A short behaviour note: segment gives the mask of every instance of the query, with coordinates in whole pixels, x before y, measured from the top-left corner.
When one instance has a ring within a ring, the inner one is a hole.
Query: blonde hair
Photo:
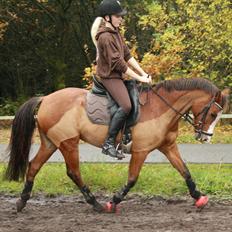
[[[96,36],[100,26],[103,22],[104,19],[101,17],[97,17],[94,21],[91,28],[91,34],[92,40],[95,46],[96,48],[97,46]]]

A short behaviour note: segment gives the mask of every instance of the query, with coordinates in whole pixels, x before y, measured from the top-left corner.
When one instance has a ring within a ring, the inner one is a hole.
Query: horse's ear
[[[225,89],[221,91],[221,94],[227,97],[230,95],[230,88],[225,88]]]
[[[230,94],[230,88],[225,88],[224,90],[220,91],[217,92],[215,96],[215,101],[219,103],[220,101],[221,103],[221,98],[228,98]]]
[[[215,99],[215,101],[219,103],[223,108],[223,111],[224,113],[228,111],[229,109],[229,100],[230,92],[230,88],[225,88],[225,89],[220,92],[220,91],[216,94]]]

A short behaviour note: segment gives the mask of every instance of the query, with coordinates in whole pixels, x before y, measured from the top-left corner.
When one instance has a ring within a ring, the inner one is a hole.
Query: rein
[[[148,90],[152,90],[152,92],[158,96],[166,105],[176,113],[178,114],[186,121],[194,127],[195,131],[196,132],[198,133],[198,137],[200,137],[202,133],[203,134],[208,136],[212,136],[213,135],[212,133],[208,133],[205,131],[203,129],[205,121],[207,115],[209,110],[214,103],[218,108],[222,110],[224,108],[216,102],[215,101],[215,96],[213,96],[213,97],[209,103],[194,117],[196,117],[200,116],[202,113],[202,116],[200,120],[199,120],[197,124],[194,123],[194,119],[189,113],[189,112],[183,114],[172,106],[166,99],[153,90],[152,85],[148,84],[146,88],[148,88]],[[142,105],[145,105],[148,101],[148,91],[147,93],[146,102],[144,103],[138,102]],[[141,87],[140,93],[144,90],[144,86]]]
[[[175,112],[178,114],[193,126],[195,127],[195,124],[193,123],[193,119],[191,115],[188,113],[186,113],[184,114],[179,111],[172,106],[165,98],[160,95],[155,91],[153,90],[151,85],[149,83],[147,88],[148,90],[152,90],[152,92],[158,96],[165,104]],[[145,105],[148,101],[148,95],[147,93],[146,102],[142,103],[140,102],[139,101],[140,105]],[[139,94],[144,90],[144,86],[143,85],[139,93]]]

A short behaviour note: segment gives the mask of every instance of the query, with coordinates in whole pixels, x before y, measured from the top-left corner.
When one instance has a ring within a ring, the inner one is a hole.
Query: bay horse
[[[98,147],[101,147],[107,134],[108,126],[104,125],[93,124],[89,119],[86,112],[86,98],[88,91],[84,89],[74,88],[66,88],[43,97],[36,97],[32,98],[23,104],[17,112],[13,121],[12,128],[11,137],[9,145],[9,161],[5,175],[8,180],[18,181],[26,177],[24,187],[20,198],[16,203],[17,211],[21,211],[25,206],[30,197],[35,177],[42,166],[58,148],[61,152],[65,161],[67,169],[67,174],[78,187],[83,195],[87,203],[93,206],[93,210],[102,211],[106,210],[96,199],[82,179],[80,169],[79,153],[77,144],[81,140]],[[199,78],[185,79],[169,80],[161,82],[147,90],[140,93],[140,99],[145,99],[144,103],[140,107],[140,114],[136,125],[132,127],[132,135],[131,156],[129,167],[128,179],[126,185],[113,195],[112,201],[107,204],[107,210],[111,212],[115,210],[117,205],[121,202],[136,182],[143,164],[149,153],[155,149],[157,149],[163,153],[184,179],[188,188],[190,195],[195,201],[196,207],[202,207],[206,205],[208,201],[208,197],[198,191],[189,171],[182,159],[177,147],[176,140],[178,133],[178,123],[181,117],[185,115],[186,119],[193,125],[196,134],[196,138],[205,142],[209,142],[216,124],[219,119],[223,109],[228,103],[228,93],[226,96],[225,91],[221,91],[213,84],[207,80]],[[29,162],[29,154],[33,133],[37,123],[41,142],[40,147],[35,157]],[[190,111],[192,112],[193,118],[186,114]],[[35,116],[37,110],[37,119]]]

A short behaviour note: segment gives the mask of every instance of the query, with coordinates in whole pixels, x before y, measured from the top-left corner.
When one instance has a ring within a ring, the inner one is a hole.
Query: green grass
[[[188,195],[188,191],[184,181],[177,171],[169,164],[144,164],[140,177],[136,185],[131,192],[144,195],[151,196],[151,195],[167,197],[176,196],[183,196]],[[220,164],[201,165],[197,164],[189,164],[188,166],[193,178],[196,182],[198,189],[207,194],[216,198],[225,199],[232,199],[232,165]],[[125,183],[127,179],[128,165],[126,164],[82,164],[81,169],[82,175],[85,182],[91,189],[94,192],[106,194],[112,193],[120,189]],[[46,164],[39,173],[36,178],[33,190],[34,194],[42,193],[49,196],[79,194],[79,191],[72,181],[66,176],[65,164]],[[18,194],[22,191],[23,183],[10,182],[4,181],[1,177],[0,182],[0,193],[11,194]],[[3,176],[5,166],[0,163],[0,176]]]

